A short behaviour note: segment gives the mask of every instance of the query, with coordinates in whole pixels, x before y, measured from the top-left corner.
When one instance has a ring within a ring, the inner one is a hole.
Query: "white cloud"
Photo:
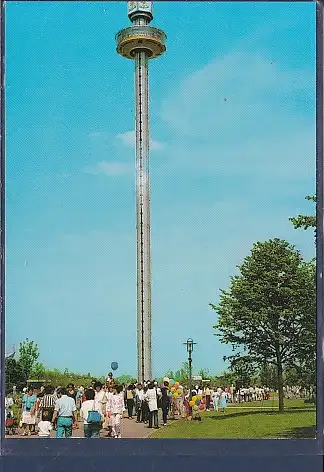
[[[117,139],[121,140],[123,144],[129,147],[135,148],[135,131],[129,131],[116,135]],[[150,140],[150,149],[153,151],[159,151],[163,149],[164,148],[164,144],[158,141],[152,140]]]
[[[101,174],[113,177],[114,176],[122,176],[132,174],[134,171],[134,166],[128,163],[116,162],[101,161],[92,167],[88,167],[84,168],[84,173],[96,175],[101,175]]]
[[[315,76],[312,72],[300,70],[287,70],[282,66],[259,54],[235,51],[213,61],[201,69],[187,76],[164,102],[162,108],[162,118],[177,134],[192,135],[205,137],[213,135],[217,137],[221,132],[244,132],[248,131],[250,135],[260,130],[268,124],[273,124],[272,120],[276,116],[276,126],[279,120],[285,120],[287,115],[285,107],[287,100],[301,91],[308,93],[314,99],[314,86]]]
[[[170,137],[167,156],[163,159],[164,168],[158,168],[161,173],[172,173],[181,172],[199,177],[211,175],[248,175],[263,179],[279,179],[314,178],[315,158],[315,72],[310,70],[288,69],[279,62],[275,62],[260,53],[242,52],[235,51],[214,60],[201,69],[189,75],[174,87],[161,105],[161,118],[169,129]]]

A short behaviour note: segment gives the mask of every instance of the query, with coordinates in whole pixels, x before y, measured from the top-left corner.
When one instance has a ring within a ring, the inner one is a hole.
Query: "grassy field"
[[[275,399],[263,402],[254,402],[243,404],[233,406],[229,405],[225,413],[212,411],[202,413],[202,422],[197,421],[177,420],[169,422],[168,426],[164,427],[153,433],[152,438],[202,438],[209,439],[213,438],[224,439],[251,439],[280,438],[310,439],[315,438],[315,426],[316,422],[315,413],[315,406],[311,404],[306,404],[301,400],[285,400],[285,406],[286,410],[283,414],[278,413],[278,403]]]

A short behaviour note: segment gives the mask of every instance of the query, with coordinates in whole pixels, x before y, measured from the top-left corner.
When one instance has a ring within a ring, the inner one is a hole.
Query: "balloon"
[[[176,391],[173,395],[174,398],[177,398],[178,397],[178,393]]]
[[[198,411],[199,409],[197,405],[194,405],[193,408],[194,411]]]
[[[164,377],[163,382],[169,382],[170,379],[168,377]]]
[[[169,382],[172,386],[175,382],[174,379],[170,379]]]
[[[195,394],[192,398],[192,401],[195,403],[197,399],[197,397]]]
[[[189,406],[192,407],[194,406],[194,402],[192,401],[193,400],[189,401]]]
[[[169,395],[170,399],[171,398],[173,397],[173,393],[170,391],[168,395]]]
[[[116,362],[112,362],[111,365],[111,369],[113,370],[117,370],[118,368],[118,363]]]
[[[205,407],[202,403],[199,407],[200,410],[204,410]]]
[[[200,400],[202,399],[202,395],[198,394],[200,395],[196,395],[196,398]]]
[[[171,391],[173,394],[176,390],[176,388],[174,387],[173,388],[172,386]]]
[[[175,383],[175,386],[178,386],[179,384],[179,382],[177,380]]]

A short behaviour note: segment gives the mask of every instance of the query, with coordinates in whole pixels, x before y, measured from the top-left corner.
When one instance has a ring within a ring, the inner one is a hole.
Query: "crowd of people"
[[[40,438],[51,437],[51,431],[55,429],[57,438],[71,438],[74,429],[79,427],[80,422],[83,426],[84,438],[100,438],[100,432],[106,430],[108,437],[120,438],[122,433],[121,426],[123,417],[143,423],[149,428],[159,428],[161,419],[161,426],[166,426],[169,419],[174,419],[176,415],[186,418],[200,419],[200,411],[213,408],[225,411],[228,395],[227,389],[220,389],[213,390],[208,387],[196,386],[190,392],[188,388],[181,386],[179,382],[165,378],[160,385],[154,380],[141,383],[127,385],[118,385],[110,372],[105,383],[94,381],[86,388],[82,386],[76,387],[72,384],[65,388],[59,386],[55,388],[50,386],[41,387],[39,391],[30,386],[23,389],[22,396],[17,396],[16,400],[21,408],[20,428],[22,436],[30,436],[37,433]],[[7,426],[13,423],[13,398],[7,395],[5,413]]]
[[[201,412],[213,410],[225,412],[228,403],[261,401],[270,399],[270,389],[265,387],[249,387],[236,389],[234,385],[224,388],[207,385],[195,385],[191,390],[187,387],[172,379],[165,377],[160,384],[154,380],[141,383],[126,385],[117,383],[110,372],[105,383],[94,381],[87,387],[70,385],[66,388],[46,386],[37,391],[31,386],[25,388],[22,395],[16,399],[21,408],[21,414],[20,425],[23,437],[35,434],[42,438],[51,437],[51,431],[55,429],[57,438],[71,438],[74,429],[78,429],[81,422],[85,438],[97,438],[103,436],[118,438],[122,438],[122,418],[146,424],[148,428],[157,428],[167,425],[168,421],[174,419],[177,415],[183,419],[201,420]],[[12,421],[14,400],[7,394],[5,414],[8,424]],[[101,433],[107,431],[106,435]]]

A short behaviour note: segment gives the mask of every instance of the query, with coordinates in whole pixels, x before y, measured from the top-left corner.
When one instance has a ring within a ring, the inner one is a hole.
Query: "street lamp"
[[[186,342],[182,344],[186,345],[188,354],[189,372],[189,400],[191,400],[192,382],[192,354],[195,343],[192,338],[188,338]]]

